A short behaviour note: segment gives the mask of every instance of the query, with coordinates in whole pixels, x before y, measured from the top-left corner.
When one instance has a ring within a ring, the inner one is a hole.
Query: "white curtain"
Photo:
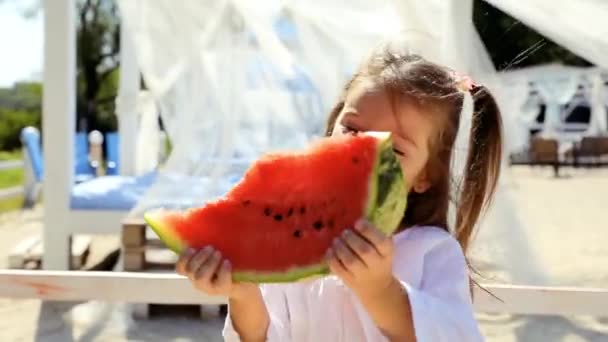
[[[545,116],[543,128],[541,134],[546,137],[556,137],[559,133],[562,124],[561,115],[561,108],[571,100],[575,94],[581,81],[580,75],[563,75],[557,74],[555,75],[547,75],[541,79],[537,80],[535,83],[537,89],[544,101],[546,106]]]
[[[151,207],[190,207],[222,194],[239,178],[251,161],[263,153],[278,149],[302,148],[313,138],[321,134],[327,112],[335,102],[341,87],[365,54],[384,37],[396,34],[400,27],[398,17],[387,2],[353,1],[345,7],[344,2],[335,0],[318,0],[306,1],[184,0],[177,3],[172,0],[120,0],[119,4],[125,27],[133,36],[139,65],[149,91],[155,99],[173,148],[155,183],[133,211],[134,216]],[[288,18],[293,26],[290,36],[276,27],[280,15]]]
[[[142,175],[152,171],[158,166],[158,157],[160,153],[160,129],[158,121],[158,110],[155,102],[155,98],[147,91],[140,91],[137,100],[137,110],[139,118],[139,128],[137,131],[137,137],[135,159],[135,175]]]
[[[608,16],[608,1],[601,0],[485,0],[490,4],[519,20],[548,38],[563,46],[578,55],[601,67],[608,68],[608,26],[605,21]]]
[[[588,129],[584,134],[592,136],[599,135],[604,135],[608,133],[608,124],[607,111],[608,99],[606,96],[608,87],[604,85],[604,81],[600,73],[589,75],[589,81],[585,88],[585,96],[589,102],[591,107],[591,115]]]
[[[528,126],[523,119],[527,114],[524,106],[529,100],[531,90],[528,80],[518,80],[514,82],[501,84],[497,89],[496,99],[500,108],[503,119],[504,131],[504,144],[505,158],[510,152],[517,151],[521,151],[528,143],[529,134],[528,130]],[[535,112],[538,113],[538,105]]]

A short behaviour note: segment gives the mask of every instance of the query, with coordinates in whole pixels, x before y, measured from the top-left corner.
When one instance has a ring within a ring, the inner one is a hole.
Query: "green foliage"
[[[79,15],[77,37],[77,86],[78,90],[77,103],[77,114],[80,130],[86,130],[97,129],[103,132],[117,129],[114,100],[117,94],[120,40],[120,19],[118,15],[117,6],[114,0],[77,0],[77,6]]]
[[[27,126],[33,126],[40,127],[41,116],[39,111],[32,112],[19,110],[15,111],[12,110],[0,109],[0,150],[10,150],[18,148],[21,146],[20,139],[20,133],[23,128]]]
[[[0,161],[13,160],[20,160],[22,159],[22,155],[21,150],[16,150],[12,151],[0,151]]]
[[[35,82],[24,82],[20,83],[16,83],[12,88],[0,88],[0,108],[4,109],[15,110],[36,111],[40,111],[42,98],[42,84]]]
[[[474,0],[474,22],[496,68],[500,70],[519,68],[535,65],[551,63],[559,63],[576,66],[591,66],[589,62],[576,55],[546,38],[517,20],[494,7],[482,0]]]
[[[0,189],[10,188],[24,183],[24,178],[23,169],[12,169],[0,171]],[[23,204],[23,198],[19,196],[14,198],[4,200],[0,200],[0,213],[12,210],[19,209]],[[5,151],[0,151],[0,161],[5,160],[19,160],[23,158],[19,149],[11,152]]]
[[[27,126],[41,127],[41,113],[42,87],[40,83],[17,83],[11,88],[0,88],[0,151],[17,149],[21,146],[20,139],[20,133],[22,129]]]

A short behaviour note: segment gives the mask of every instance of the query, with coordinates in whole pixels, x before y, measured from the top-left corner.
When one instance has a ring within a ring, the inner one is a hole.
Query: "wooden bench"
[[[147,225],[142,218],[126,218],[122,223],[121,241],[123,254],[122,270],[130,272],[139,272],[163,275],[175,274],[175,266],[178,256],[172,251],[168,249]],[[163,310],[152,310],[153,307],[158,306],[163,303],[156,303],[151,301],[150,303],[139,303],[132,306],[133,314],[136,318],[145,319],[151,316],[151,312],[156,311],[160,312]],[[209,310],[208,305],[202,304],[196,305],[200,311],[201,317],[206,316]],[[219,314],[225,314],[227,310],[225,305],[220,305],[219,310]]]

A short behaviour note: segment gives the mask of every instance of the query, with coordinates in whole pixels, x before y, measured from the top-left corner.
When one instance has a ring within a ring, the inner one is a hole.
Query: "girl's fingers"
[[[380,256],[378,252],[372,244],[361,236],[355,233],[350,230],[346,230],[343,234],[343,239],[345,243],[354,253],[366,266],[370,266],[367,264],[375,257]]]
[[[340,261],[335,254],[334,250],[330,248],[327,253],[326,256],[327,263],[332,273],[343,279],[350,278],[351,274]]]
[[[355,225],[355,230],[364,238],[372,244],[381,256],[388,256],[391,252],[392,244],[392,240],[387,236],[376,228],[366,220],[358,220]]]
[[[227,288],[231,283],[231,266],[229,261],[224,259],[220,266],[217,273],[217,276],[214,282],[214,286],[218,288]]]
[[[342,239],[336,238],[334,242],[332,250],[339,261],[341,262],[345,269],[352,273],[354,273],[365,266],[359,257],[353,253],[353,252],[345,243]]]
[[[186,275],[186,266],[196,251],[193,249],[189,248],[179,256],[178,260],[176,263],[176,272],[181,275]]]
[[[194,279],[198,282],[202,282],[205,287],[209,287],[221,261],[221,254],[219,251],[215,251],[210,257],[208,257],[206,261],[202,264],[200,266],[194,273]]]
[[[211,246],[207,246],[196,253],[189,261],[186,265],[186,272],[189,274],[194,274],[207,260],[210,257],[214,250]]]

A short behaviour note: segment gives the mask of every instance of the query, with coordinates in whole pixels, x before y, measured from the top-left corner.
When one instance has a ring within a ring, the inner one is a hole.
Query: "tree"
[[[116,96],[118,82],[119,52],[120,46],[120,23],[116,3],[112,0],[77,0],[79,18],[77,35],[78,91],[77,101],[78,123],[78,130],[87,130],[90,126],[103,131],[116,130],[115,109],[114,101]]]
[[[117,6],[114,0],[76,0],[77,12],[77,33],[76,38],[77,52],[77,129],[83,131],[97,129],[103,132],[117,129],[114,101],[117,93],[119,69],[120,33],[120,21]],[[0,0],[0,5],[4,3],[15,4],[27,18],[39,14],[42,9],[41,0]]]

